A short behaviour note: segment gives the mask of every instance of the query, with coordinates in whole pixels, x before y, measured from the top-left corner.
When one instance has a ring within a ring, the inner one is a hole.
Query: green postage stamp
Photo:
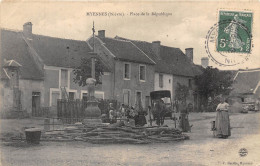
[[[252,23],[253,19],[253,13],[251,12],[228,11],[220,10],[219,13],[219,23],[217,40],[216,44],[216,48],[217,52],[223,52],[242,53],[251,53]]]

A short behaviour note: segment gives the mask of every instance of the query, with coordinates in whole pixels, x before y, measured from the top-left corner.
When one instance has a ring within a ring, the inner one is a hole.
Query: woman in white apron
[[[230,136],[231,136],[230,125],[230,123],[228,111],[229,104],[225,102],[224,98],[222,96],[221,101],[220,105],[219,103],[216,109],[217,113],[215,125],[216,125],[216,135],[220,138],[226,138]]]

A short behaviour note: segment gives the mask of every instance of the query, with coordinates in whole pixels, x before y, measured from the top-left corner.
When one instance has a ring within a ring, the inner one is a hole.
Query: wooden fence
[[[57,117],[63,121],[63,123],[73,123],[82,121],[85,117],[84,116],[84,112],[87,107],[87,101],[85,100],[75,99],[77,100],[72,100],[58,99],[57,102]],[[109,103],[113,103],[113,104],[117,109],[118,105],[118,102],[115,100],[99,100],[99,102],[98,106],[100,109],[102,114],[106,114],[108,113],[108,109]]]

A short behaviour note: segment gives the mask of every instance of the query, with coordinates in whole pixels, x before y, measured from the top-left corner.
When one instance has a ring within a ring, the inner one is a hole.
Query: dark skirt
[[[231,136],[230,124],[229,115],[227,111],[219,111],[218,113],[217,111],[216,122],[215,121],[216,129],[216,135],[219,137],[226,137]]]
[[[191,131],[191,130],[188,118],[188,114],[184,113],[181,113],[180,116],[180,120],[179,127],[183,130],[181,131],[186,132]]]
[[[135,123],[135,125],[138,126],[144,126],[146,123],[147,125],[147,123],[146,119],[144,115],[137,115],[134,117]]]

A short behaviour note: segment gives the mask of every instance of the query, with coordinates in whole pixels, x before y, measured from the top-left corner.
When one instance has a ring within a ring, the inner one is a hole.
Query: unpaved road
[[[63,142],[43,142],[38,146],[22,147],[6,146],[6,143],[1,143],[1,161],[3,166],[13,165],[22,166],[64,166],[89,166],[93,165],[112,166],[119,165],[144,166],[149,165],[153,166],[162,165],[176,166],[203,165],[221,165],[260,166],[260,132],[259,128],[260,124],[260,113],[251,113],[247,114],[242,114],[231,116],[232,137],[224,139],[213,138],[212,133],[210,130],[210,122],[212,119],[192,121],[193,127],[191,133],[188,133],[191,139],[179,142],[142,145],[114,144],[112,145],[95,145],[87,143],[77,142],[61,143]],[[248,153],[245,157],[241,157],[238,152],[242,148],[246,148]]]

